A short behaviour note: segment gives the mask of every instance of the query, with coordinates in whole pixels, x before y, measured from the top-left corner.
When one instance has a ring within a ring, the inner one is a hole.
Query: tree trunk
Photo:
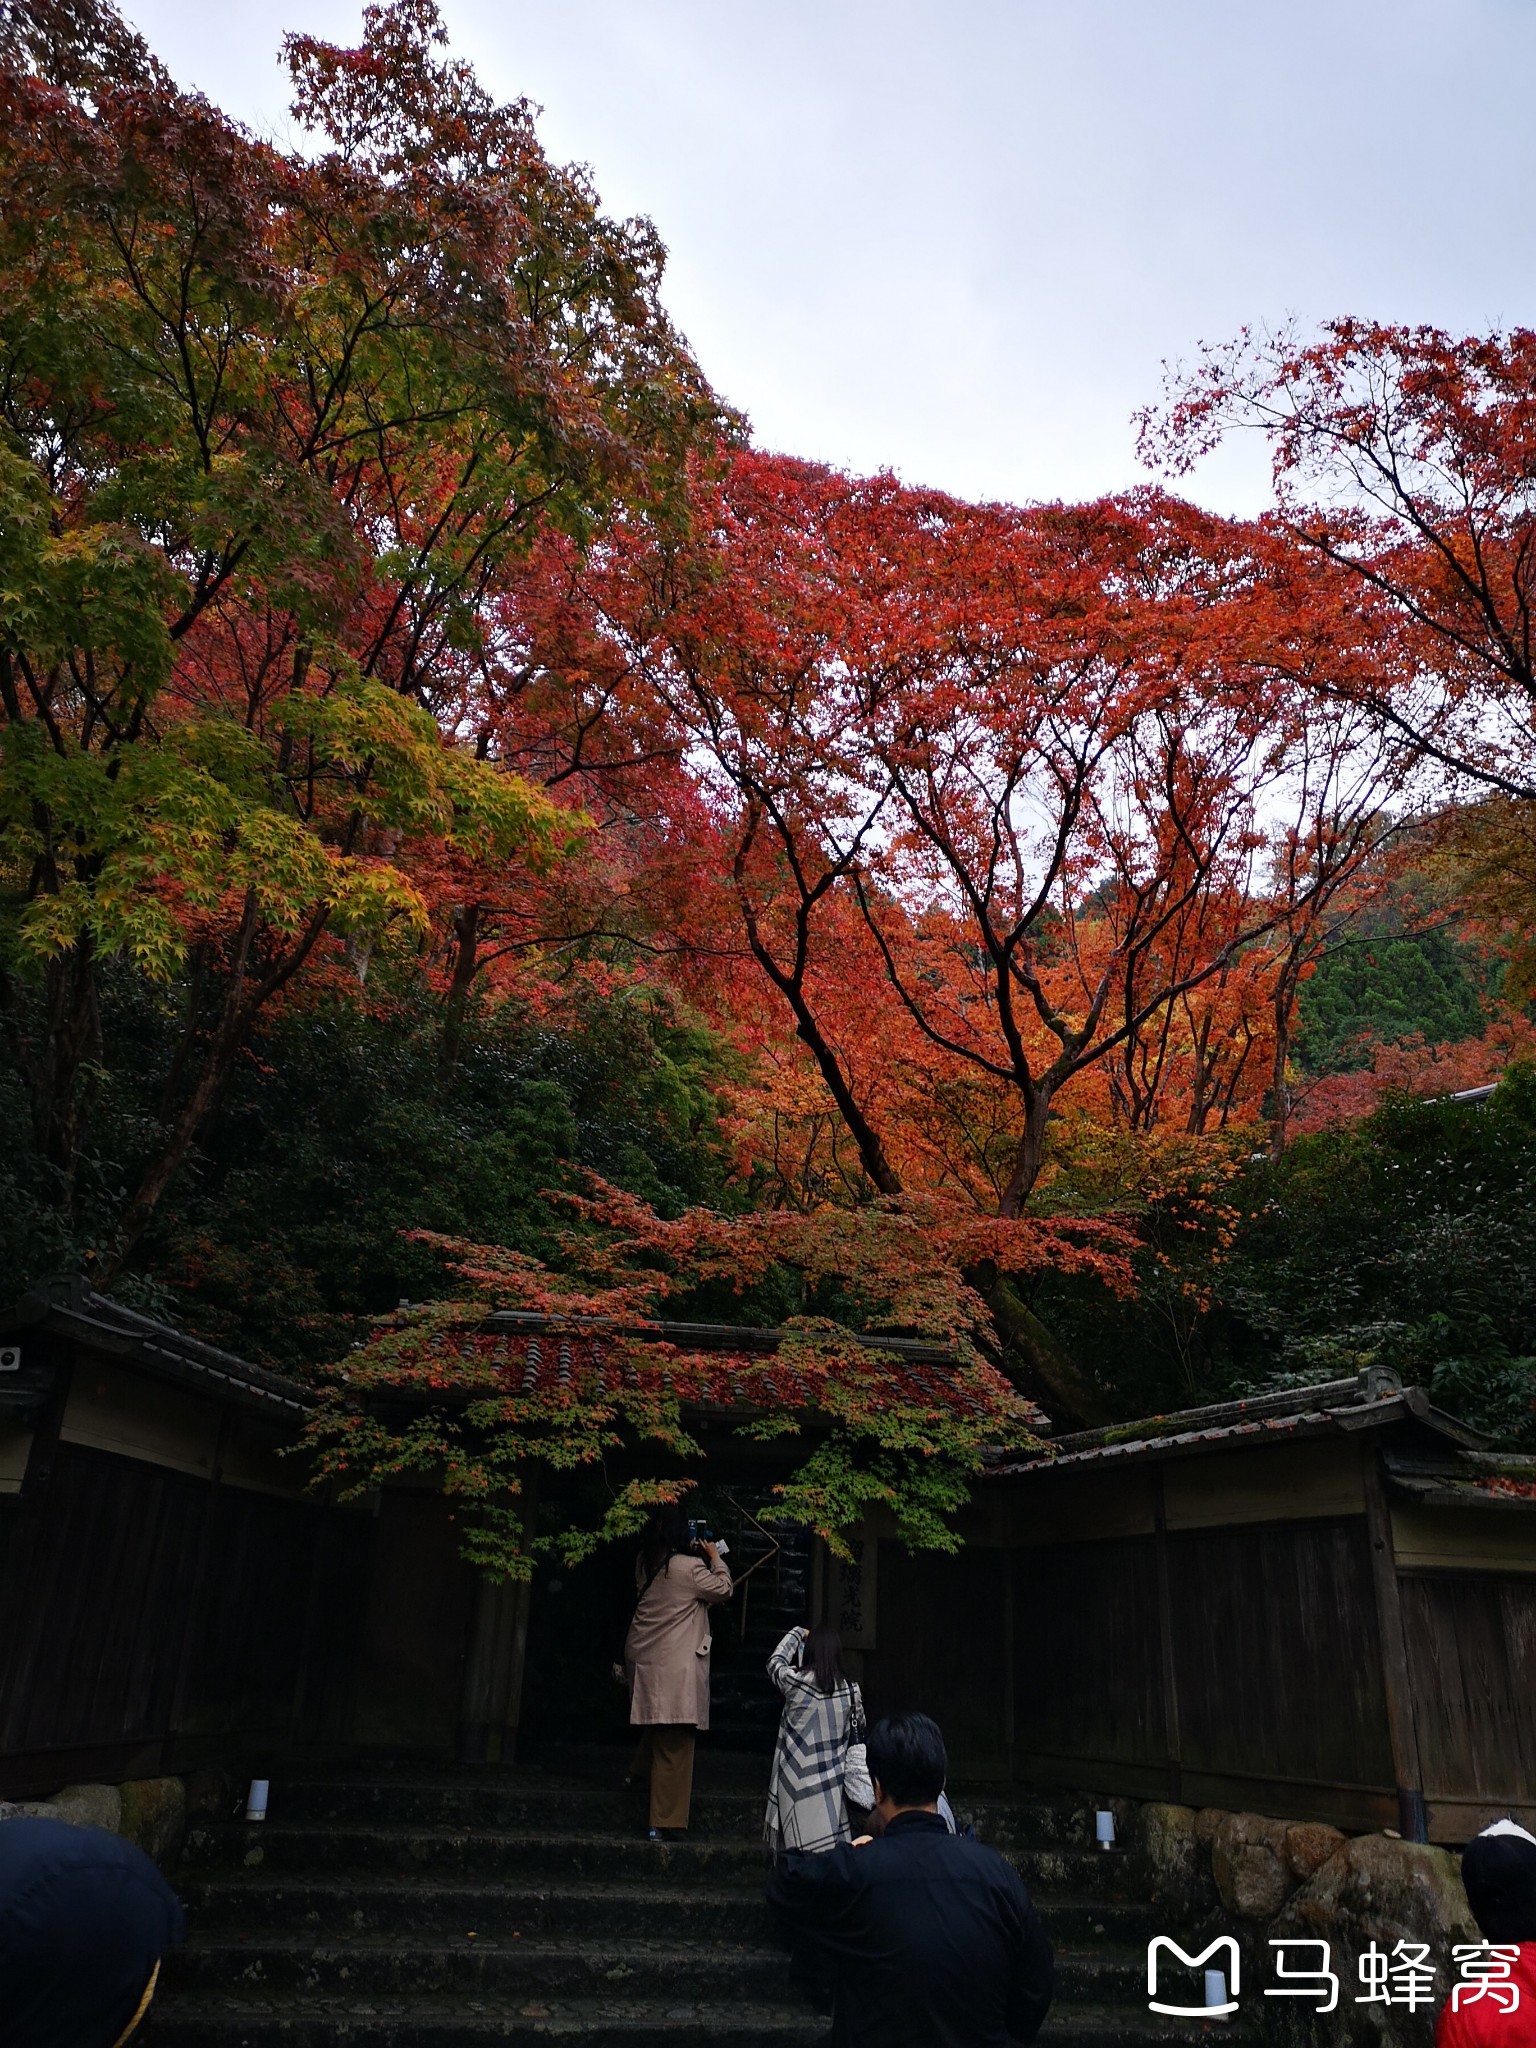
[[[889,1197],[903,1193],[901,1180],[889,1160],[882,1141],[855,1100],[835,1054],[816,1026],[807,1006],[791,997],[798,1035],[812,1053],[849,1132],[854,1137],[865,1172],[878,1190]]]
[[[1270,1155],[1277,1159],[1283,1154],[1288,1140],[1291,1103],[1287,1071],[1297,979],[1288,967],[1277,982],[1273,1003],[1275,1047],[1271,1081]]]
[[[187,1103],[171,1122],[118,1227],[111,1255],[103,1269],[99,1284],[105,1289],[118,1277],[153,1216],[169,1184],[185,1162],[202,1127],[215,1108],[233,1074],[236,1062],[260,1011],[306,960],[330,919],[327,906],[317,908],[291,949],[252,987],[249,982],[248,965],[260,913],[254,897],[248,895],[230,969],[230,983],[213,1040]]]
[[[482,908],[477,902],[459,907],[452,917],[453,939],[452,969],[445,1001],[440,1050],[440,1075],[445,1082],[451,1075],[461,1052],[470,996],[479,967],[478,946]]]
[[[1013,1218],[1020,1214],[1038,1176],[1043,1160],[1047,1123],[1054,1085],[1042,1080],[1030,1087],[1026,1096],[1025,1126],[1016,1151],[1013,1171],[999,1201],[999,1216]]]
[[[175,1118],[121,1219],[110,1258],[102,1272],[99,1284],[106,1289],[117,1278],[153,1216],[168,1185],[184,1163],[201,1128],[228,1083],[244,1033],[227,1047],[217,1038],[186,1105]]]
[[[45,973],[43,1039],[36,1052],[25,1058],[31,1090],[34,1137],[38,1152],[58,1173],[65,1191],[71,1190],[85,1127],[88,1091],[82,1084],[82,1070],[90,1056],[100,1051],[100,1024],[94,946],[84,934],[69,950],[48,963]]]
[[[1018,1359],[1032,1388],[1042,1392],[1051,1409],[1053,1423],[1067,1422],[1091,1427],[1114,1420],[1106,1394],[1072,1361],[1042,1321],[1026,1306],[1012,1278],[994,1272],[966,1276],[986,1295],[1004,1348]]]

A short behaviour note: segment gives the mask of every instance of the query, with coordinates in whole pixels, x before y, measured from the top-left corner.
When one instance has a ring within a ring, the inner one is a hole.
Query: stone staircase
[[[294,1773],[273,1782],[268,1821],[204,1825],[192,1830],[176,1881],[189,1913],[190,1941],[173,1963],[144,2037],[150,2048],[461,2048],[567,2039],[592,2048],[810,2048],[826,2034],[827,2018],[792,1981],[762,1902],[761,1759],[701,1752],[691,1839],[659,1846],[643,1840],[641,1810],[614,1787],[622,1761],[605,1757],[601,1779],[588,1769],[435,1769],[408,1765]],[[1144,1944],[1164,1927],[1135,1858],[1095,1849],[1087,1811],[1067,1804],[1005,1804],[961,1799],[983,1838],[1005,1847],[1027,1880],[1057,1950],[1060,1990],[1041,2040],[1089,2048],[1136,2048],[1193,2040],[1212,2029],[1147,2013]]]

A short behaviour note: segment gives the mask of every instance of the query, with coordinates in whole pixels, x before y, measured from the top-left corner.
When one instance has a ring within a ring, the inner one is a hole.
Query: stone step
[[[408,1932],[462,1936],[471,1928],[481,1937],[578,1936],[598,1943],[624,1938],[768,1943],[772,1938],[771,1921],[759,1887],[691,1884],[676,1863],[677,1847],[668,1844],[649,1851],[655,1860],[648,1881],[575,1883],[422,1880],[367,1871],[281,1876],[254,1869],[182,1878],[177,1886],[199,1934],[314,1931],[315,1938]],[[1035,1902],[1052,1941],[1063,1943],[1142,1942],[1167,1929],[1164,1916],[1149,1902],[1045,1893]]]
[[[168,1981],[192,1991],[275,1995],[293,1991],[399,2000],[403,1995],[495,1995],[504,1999],[585,1996],[723,2002],[733,1996],[770,2004],[786,1996],[790,1966],[784,1953],[776,1947],[728,1940],[681,1942],[496,1937],[469,1931],[431,1943],[408,1931],[396,1939],[319,1940],[307,1935],[196,1938],[176,1957]]]
[[[802,2003],[639,1999],[625,1996],[533,1999],[414,1997],[377,2003],[351,1995],[314,1995],[291,2001],[225,1993],[183,1996],[154,2015],[144,2040],[155,2048],[338,2048],[481,2048],[490,2041],[518,2044],[565,2038],[597,2048],[815,2048],[826,2036],[827,2018]],[[1168,2048],[1210,2039],[1206,2027],[1133,2010],[1085,2005],[1052,2009],[1038,2040],[1081,2048]],[[1228,2042],[1248,2039],[1241,2030],[1227,2030]]]
[[[146,2040],[156,2048],[513,2048],[556,2037],[601,2048],[809,2048],[824,2041],[828,2021],[792,1978],[762,1895],[766,1864],[760,1836],[767,1770],[765,1754],[700,1745],[691,1837],[657,1845],[643,1839],[644,1796],[621,1786],[626,1755],[615,1748],[568,1746],[534,1766],[457,1768],[416,1760],[311,1763],[273,1782],[269,1821],[196,1824],[176,1881],[188,1908],[191,1942],[173,1961]],[[1138,1855],[1095,1848],[1087,1798],[1012,1798],[987,1785],[953,1790],[957,1812],[1020,1867],[1058,1954],[1059,1995],[1041,2039],[1046,2048],[1209,2048],[1212,2028],[1146,2012],[1145,1944],[1154,1933],[1180,1934],[1154,1902],[1152,1873]],[[1222,2030],[1235,2045],[1246,2042],[1242,2026]]]
[[[421,1876],[542,1875],[552,1882],[656,1878],[659,1856],[669,1875],[729,1887],[761,1888],[768,1866],[762,1841],[729,1836],[690,1838],[658,1845],[644,1838],[638,1821],[632,1834],[471,1827],[435,1828],[383,1823],[267,1823],[196,1826],[188,1831],[182,1869],[256,1868],[275,1875],[354,1869]],[[1152,1875],[1138,1858],[1071,1847],[1010,1849],[1010,1857],[1029,1887],[1112,1899],[1147,1895]]]
[[[428,1996],[373,2002],[350,1994],[316,1994],[281,2000],[225,1993],[179,1996],[153,2017],[145,2048],[340,2048],[485,2048],[490,2042],[519,2045],[559,2038],[593,2048],[744,2048],[816,2048],[827,2031],[827,2018],[796,2002],[754,2007],[737,2001],[639,2000],[624,1996],[521,1999]]]
[[[650,1842],[638,1822],[632,1834],[414,1827],[401,1825],[265,1824],[189,1828],[181,1869],[255,1868],[276,1875],[354,1870],[428,1877],[497,1875],[515,1878],[537,1874],[552,1882],[629,1879],[655,1881],[663,1870],[667,1879],[760,1889],[766,1874],[766,1852],[762,1842],[726,1837]]]
[[[299,1822],[359,1822],[378,1825],[571,1828],[588,1833],[644,1816],[644,1789],[625,1790],[617,1774],[610,1784],[530,1780],[492,1780],[468,1784],[451,1779],[397,1778],[374,1780],[320,1779],[276,1786],[267,1824]],[[697,1836],[721,1834],[755,1839],[760,1833],[766,1802],[766,1784],[763,1789],[694,1793],[689,1827]]]
[[[759,1889],[688,1888],[666,1867],[673,1850],[660,1847],[653,1883],[547,1885],[537,1881],[423,1882],[369,1872],[274,1877],[255,1870],[199,1878],[189,1875],[177,1883],[192,1926],[198,1933],[313,1930],[315,1936],[410,1933],[520,1937],[543,1934],[604,1942],[616,1939],[768,1941],[768,1912]]]
[[[489,1771],[484,1775],[410,1773],[380,1777],[322,1776],[285,1780],[273,1787],[268,1823],[333,1821],[499,1829],[556,1824],[588,1833],[643,1815],[644,1792],[625,1789],[617,1761],[607,1779],[596,1782],[573,1777],[531,1777]],[[961,1818],[974,1824],[982,1839],[1002,1848],[1093,1847],[1092,1813],[1076,1806],[1007,1800],[961,1787],[953,1798]],[[737,1788],[695,1788],[690,1825],[696,1835],[734,1834],[757,1839],[766,1801],[767,1764],[754,1770],[757,1783]]]
[[[412,1995],[603,1996],[620,1989],[630,1998],[725,1998],[735,1995],[770,2004],[785,1995],[788,1959],[776,1946],[724,1940],[668,1943],[504,1937],[469,1930],[428,1942],[412,1930],[393,1940],[316,1938],[315,1934],[197,1936],[171,1963],[167,1985],[213,1994],[343,1993],[391,1999]],[[1068,2005],[1135,1998],[1145,1976],[1145,1950],[1131,1947],[1065,1947],[1057,1955],[1058,1997]]]

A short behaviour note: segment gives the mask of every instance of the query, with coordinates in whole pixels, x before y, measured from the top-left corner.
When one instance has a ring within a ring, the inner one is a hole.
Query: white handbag
[[[875,1802],[875,1791],[868,1769],[866,1745],[862,1742],[849,1744],[845,1757],[843,1779],[843,1792],[848,1803],[867,1811],[873,1809]]]

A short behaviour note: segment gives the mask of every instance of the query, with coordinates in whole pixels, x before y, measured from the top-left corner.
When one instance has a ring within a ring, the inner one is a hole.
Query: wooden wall
[[[880,1544],[878,1643],[867,1660],[872,1698],[926,1706],[947,1727],[956,1774],[1323,1819],[1357,1830],[1402,1824],[1398,1783],[1422,1788],[1430,1840],[1459,1843],[1496,1814],[1514,1810],[1536,1825],[1536,1514],[1381,1503],[1375,1437],[1243,1448],[1180,1461],[1060,1470],[983,1490],[962,1560],[911,1560],[893,1543]],[[1397,1604],[1403,1647],[1393,1682],[1407,1702],[1410,1776],[1393,1761],[1383,1612]]]
[[[1014,1557],[1014,1772],[1029,1782],[1082,1784],[1124,1794],[1375,1824],[1396,1824],[1396,1807],[1364,1523],[1351,1518],[1187,1531],[1028,1548]]]
[[[957,1557],[931,1552],[911,1553],[895,1542],[879,1542],[875,1647],[863,1655],[863,1689],[870,1718],[892,1711],[923,1711],[935,1716],[944,1732],[955,1777],[1001,1778],[1007,1775],[1010,1666],[1006,1619],[1008,1608],[1008,1555],[998,1548],[969,1547]]]
[[[200,1404],[179,1415],[173,1388],[162,1402],[166,1454],[159,1462],[102,1447],[99,1432],[80,1427],[65,1441],[60,1423],[71,1407],[62,1400],[39,1434],[22,1488],[0,1500],[0,1795],[46,1791],[75,1778],[128,1778],[271,1749],[297,1740],[336,1741],[349,1733],[357,1633],[364,1607],[371,1523],[294,1495],[295,1478],[286,1478],[287,1494],[222,1482],[175,1449],[199,1442]],[[260,1444],[247,1440],[241,1455],[251,1470],[264,1471]]]
[[[1172,1533],[1167,1538],[1173,1685],[1179,1722],[1176,1759],[1182,1798],[1196,1805],[1224,1805],[1395,1825],[1397,1810],[1371,1566],[1364,1519],[1348,1518]]]
[[[451,1755],[458,1727],[473,1579],[460,1557],[458,1535],[442,1495],[402,1488],[383,1492],[373,1530],[375,1566],[362,1622],[353,1736],[362,1745],[381,1749]]]
[[[1167,1797],[1167,1750],[1156,1551],[1150,1538],[1113,1537],[1101,1542],[1042,1546],[1019,1552],[1014,1560],[1012,1633],[1015,1650],[1015,1712],[1012,1732],[1016,1771],[1025,1778],[1072,1781],[1112,1760],[1124,1771],[1124,1790],[1146,1797]]]
[[[1401,1579],[1402,1612],[1430,1838],[1461,1842],[1492,1820],[1513,1811],[1529,1826],[1536,1822],[1536,1572],[1475,1575],[1447,1570],[1406,1574]]]

